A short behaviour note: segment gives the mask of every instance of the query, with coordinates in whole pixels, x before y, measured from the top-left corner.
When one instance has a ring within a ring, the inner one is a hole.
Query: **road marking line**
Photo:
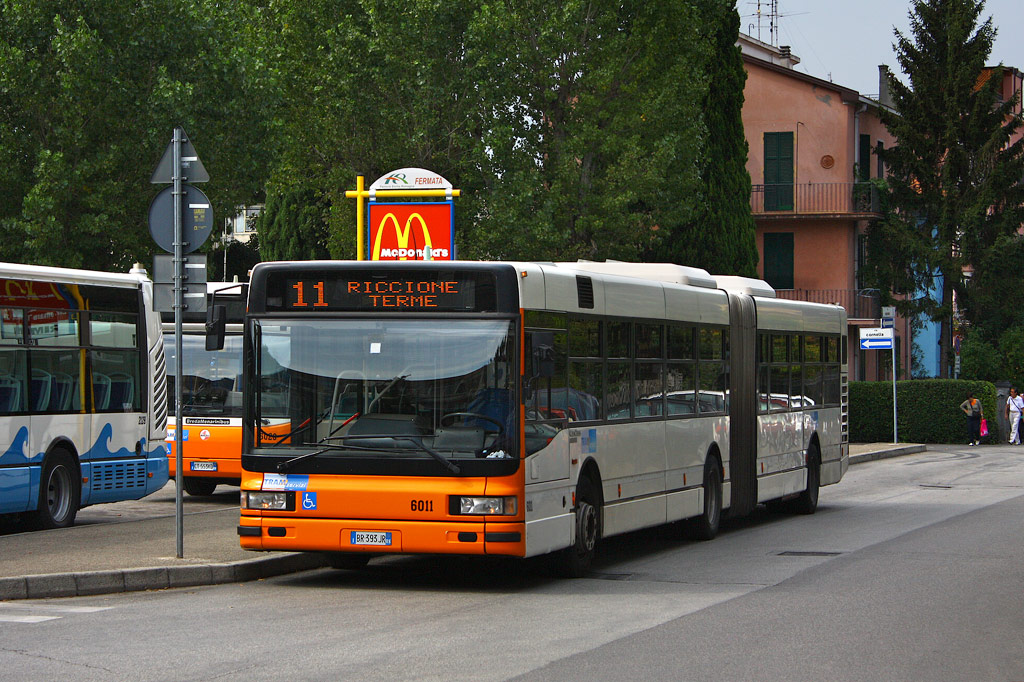
[[[115,607],[96,607],[74,606],[66,606],[43,604],[12,604],[0,604],[0,612],[11,609],[16,610],[24,610],[65,613],[92,613],[111,609]]]
[[[61,616],[36,616],[26,615],[22,616],[18,615],[8,615],[0,614],[0,622],[25,623],[37,623],[50,620],[61,619]]]

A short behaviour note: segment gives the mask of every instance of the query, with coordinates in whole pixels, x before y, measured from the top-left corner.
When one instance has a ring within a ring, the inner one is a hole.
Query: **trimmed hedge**
[[[924,443],[968,443],[966,417],[959,407],[969,392],[982,401],[983,416],[987,419],[989,434],[983,442],[1001,442],[996,408],[997,402],[995,385],[987,381],[934,379],[924,380],[897,381],[898,437],[901,442]],[[891,442],[893,434],[892,421],[892,383],[883,381],[873,382],[849,382],[849,426],[851,442]]]

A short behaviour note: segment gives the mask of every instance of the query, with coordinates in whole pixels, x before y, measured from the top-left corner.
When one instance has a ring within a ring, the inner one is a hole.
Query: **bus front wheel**
[[[580,477],[576,493],[575,522],[575,544],[563,550],[559,554],[559,572],[566,577],[576,578],[583,577],[591,566],[600,534],[600,499],[597,491],[597,487],[589,477]]]
[[[45,529],[69,527],[73,525],[80,503],[81,493],[77,467],[72,456],[64,450],[55,450],[44,459],[41,475],[38,505],[32,524],[38,528]]]

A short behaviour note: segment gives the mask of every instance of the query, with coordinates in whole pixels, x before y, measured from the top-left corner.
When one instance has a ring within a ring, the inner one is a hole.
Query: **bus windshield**
[[[256,364],[254,405],[257,422],[255,448],[272,448],[271,455],[323,449],[323,457],[428,457],[448,459],[508,459],[516,456],[514,381],[514,323],[504,319],[353,319],[259,320],[252,322]]]
[[[242,417],[241,371],[242,349],[242,336],[230,335],[225,338],[224,349],[217,351],[206,351],[204,334],[182,334],[182,416],[209,416]],[[170,410],[172,417],[175,409],[175,378],[177,374],[177,363],[174,333],[165,333],[164,337],[167,362],[167,375]]]

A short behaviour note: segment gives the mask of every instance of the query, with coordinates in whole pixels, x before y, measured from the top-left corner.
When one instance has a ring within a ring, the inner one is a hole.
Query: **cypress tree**
[[[709,0],[704,5],[707,26],[711,26],[714,46],[708,68],[708,85],[703,108],[707,130],[707,137],[702,160],[701,184],[703,193],[695,218],[670,229],[665,250],[652,256],[664,259],[666,254],[676,263],[704,268],[713,273],[756,277],[758,259],[754,223],[750,210],[751,180],[746,168],[748,148],[742,121],[743,90],[747,77],[738,43],[740,20],[733,0]]]
[[[260,256],[264,261],[281,260],[306,260],[325,259],[330,257],[327,246],[328,228],[315,193],[309,190],[284,190],[270,193],[260,218],[258,229],[260,240]]]
[[[879,152],[889,171],[882,183],[885,217],[868,229],[869,267],[879,287],[908,297],[896,303],[902,315],[923,314],[941,323],[940,358],[941,376],[948,376],[954,298],[960,314],[976,322],[992,314],[991,304],[1006,305],[983,291],[994,284],[1005,287],[1020,276],[1020,265],[994,282],[987,268],[1014,246],[1023,219],[1024,189],[1020,182],[1024,168],[1021,139],[1010,144],[1022,120],[1013,114],[1015,101],[1000,101],[1001,68],[985,69],[996,32],[990,17],[978,25],[984,0],[915,0],[910,14],[912,39],[895,30],[897,60],[910,81],[906,85],[890,73],[888,82],[896,113],[882,112],[882,121],[898,140],[895,146]]]

